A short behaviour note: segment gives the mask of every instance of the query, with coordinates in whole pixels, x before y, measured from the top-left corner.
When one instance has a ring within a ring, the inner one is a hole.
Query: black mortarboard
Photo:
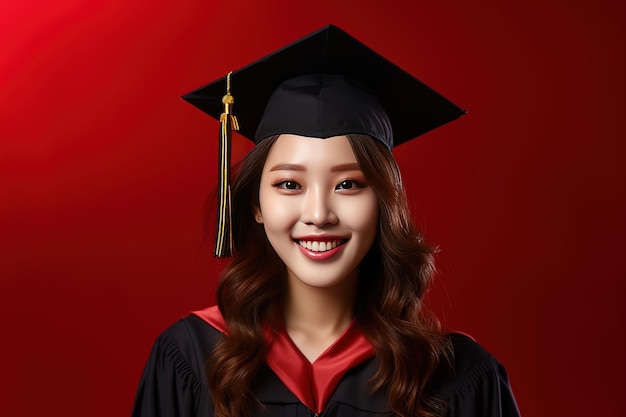
[[[336,26],[329,25],[243,68],[187,94],[183,98],[221,122],[220,145],[218,228],[216,256],[228,256],[230,252],[230,194],[228,182],[230,163],[230,133],[231,129],[256,142],[270,136],[288,133],[309,137],[324,138],[349,134],[366,134],[386,144],[389,149],[459,117],[466,112],[406,72]]]
[[[360,133],[369,134],[384,142],[391,148],[455,119],[464,114],[463,110],[403,70],[336,26],[329,25],[231,74],[232,94],[236,101],[236,114],[240,124],[239,134],[256,142],[271,135],[289,133],[315,137],[329,137],[338,135]],[[223,111],[222,100],[227,82],[225,77],[184,95],[184,99],[218,120]],[[381,118],[380,108],[390,121],[393,136],[389,135],[380,121],[371,119]],[[339,76],[332,80],[319,74]],[[360,112],[369,108],[368,117]],[[271,106],[266,107],[273,93]],[[314,76],[292,79],[304,75]],[[290,84],[281,86],[288,79]],[[372,128],[378,128],[371,132],[367,130]]]

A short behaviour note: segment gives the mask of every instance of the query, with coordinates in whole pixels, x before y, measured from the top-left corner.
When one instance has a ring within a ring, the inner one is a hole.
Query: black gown
[[[204,366],[214,345],[224,334],[197,315],[189,315],[168,328],[156,341],[141,378],[133,410],[132,417],[213,417],[213,412],[210,397],[204,374]],[[455,357],[454,370],[442,364],[433,376],[427,387],[428,392],[446,403],[448,408],[447,417],[518,417],[519,413],[505,370],[493,357],[469,337],[459,334],[451,334]],[[325,403],[322,412],[317,414],[299,400],[267,365],[262,366],[254,381],[253,388],[256,396],[266,407],[268,413],[258,412],[253,416],[292,417],[308,416],[333,417],[366,417],[390,415],[386,400],[386,393],[382,389],[370,396],[365,385],[377,369],[376,357],[372,357],[351,368],[343,375]]]

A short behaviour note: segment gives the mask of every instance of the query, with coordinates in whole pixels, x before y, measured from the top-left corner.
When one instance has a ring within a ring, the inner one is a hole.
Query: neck
[[[286,328],[289,333],[296,332],[303,332],[329,336],[334,335],[338,336],[349,324],[352,320],[357,281],[357,273],[336,286],[323,288],[309,286],[296,279],[288,278],[287,283],[286,294],[283,306],[283,315]]]

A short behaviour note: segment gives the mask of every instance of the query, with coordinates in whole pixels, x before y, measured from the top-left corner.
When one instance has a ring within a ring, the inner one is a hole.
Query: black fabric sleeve
[[[196,319],[192,317],[184,319],[173,325],[156,340],[140,380],[131,417],[206,417],[212,415],[207,388],[204,380],[203,361],[194,357],[196,350],[206,348],[196,343],[197,339],[186,322]]]
[[[520,415],[504,368],[492,358],[488,358],[482,363],[476,366],[471,373],[465,376],[463,381],[458,383],[450,390],[448,399],[449,417],[519,417]]]
[[[497,360],[471,339],[462,335],[452,335],[454,348],[455,362],[452,376],[449,380],[451,383],[441,390],[437,396],[445,401],[448,406],[448,417],[520,417],[520,413],[510,386],[507,374],[503,366]]]

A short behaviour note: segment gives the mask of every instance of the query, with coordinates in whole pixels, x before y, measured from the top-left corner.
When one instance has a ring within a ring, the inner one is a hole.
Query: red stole
[[[265,360],[267,364],[289,390],[307,407],[317,413],[321,413],[344,374],[350,369],[375,355],[373,347],[353,321],[343,332],[337,340],[330,346],[312,363],[301,353],[283,328],[277,335],[269,329],[265,331],[265,337],[268,344],[268,352]],[[206,309],[192,312],[222,333],[227,334],[225,321],[216,305]]]

